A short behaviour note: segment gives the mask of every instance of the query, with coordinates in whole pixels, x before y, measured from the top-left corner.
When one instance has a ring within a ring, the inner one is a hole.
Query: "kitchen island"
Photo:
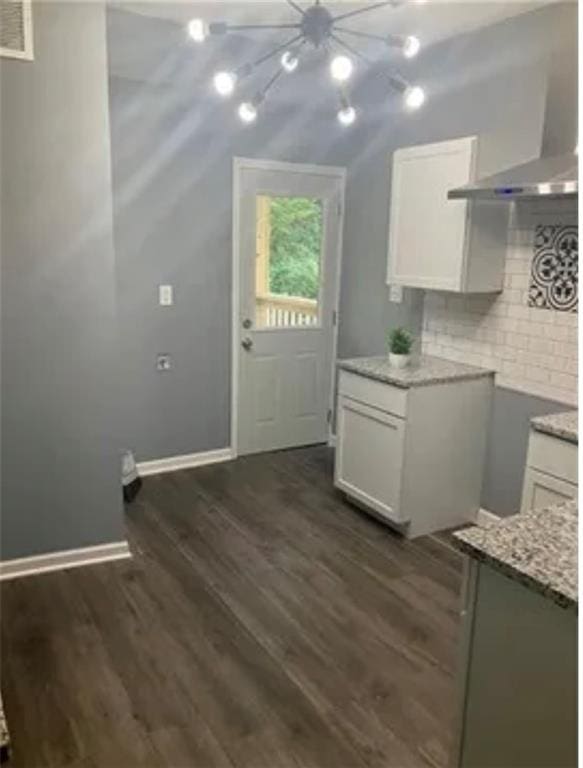
[[[460,665],[460,710],[453,764],[467,768],[490,768],[495,765],[516,768],[557,768],[577,765],[577,622],[578,600],[577,575],[578,548],[577,541],[577,501],[564,504],[513,516],[480,528],[475,527],[454,533],[455,545],[468,556],[463,601],[463,626]]]

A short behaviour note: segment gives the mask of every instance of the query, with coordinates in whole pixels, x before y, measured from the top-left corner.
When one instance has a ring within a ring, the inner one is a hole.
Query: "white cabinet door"
[[[539,509],[564,502],[577,497],[578,486],[527,466],[526,471],[522,497],[521,512]]]
[[[463,289],[465,279],[467,244],[468,202],[463,200],[448,200],[447,194],[450,189],[468,183],[474,176],[476,137],[468,137],[455,140],[397,150],[393,155],[387,283],[430,289],[458,291]]]
[[[372,407],[340,395],[339,401],[337,433],[337,448],[335,466],[335,482],[336,486],[381,515],[395,522],[404,522],[400,510],[400,499],[404,444],[405,421]]]

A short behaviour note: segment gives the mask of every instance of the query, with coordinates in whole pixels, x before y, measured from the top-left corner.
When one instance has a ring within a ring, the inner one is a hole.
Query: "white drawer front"
[[[339,381],[339,394],[404,418],[407,411],[407,394],[408,390],[374,380],[346,371],[341,370]]]
[[[578,446],[572,443],[531,429],[530,434],[527,465],[543,472],[565,480],[573,484],[578,484],[577,466]]]
[[[335,469],[335,484],[358,501],[392,521],[403,522],[400,507],[401,483],[404,446],[405,421],[351,399],[341,396],[339,400],[337,447]]]
[[[563,503],[577,497],[578,486],[527,466],[525,477],[521,510],[523,512],[541,509]]]

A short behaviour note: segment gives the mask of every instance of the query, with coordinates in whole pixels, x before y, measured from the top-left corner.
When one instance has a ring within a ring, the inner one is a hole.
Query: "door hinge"
[[[337,211],[338,217],[341,217],[342,215],[342,203],[339,201],[337,205]]]
[[[329,425],[332,421],[332,410],[330,409],[328,409],[327,414],[327,422]]]
[[[335,310],[333,310],[332,315],[332,325],[335,326],[336,326],[337,322],[337,311]]]

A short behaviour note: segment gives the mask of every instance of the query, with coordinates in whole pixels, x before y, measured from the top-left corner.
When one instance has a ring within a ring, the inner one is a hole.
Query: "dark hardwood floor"
[[[2,586],[2,690],[13,746],[12,765],[23,767],[130,768],[134,766],[261,768],[402,768],[446,765],[454,710],[454,682],[461,561],[442,536],[408,542],[347,504],[332,486],[331,451],[319,447],[244,458],[225,464],[148,478],[138,499],[127,510],[127,528],[134,559],[5,582]]]

